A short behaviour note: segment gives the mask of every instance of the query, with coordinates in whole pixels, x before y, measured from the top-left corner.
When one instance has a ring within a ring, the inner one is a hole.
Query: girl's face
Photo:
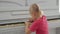
[[[31,11],[30,13],[34,21],[35,18],[36,20],[37,13],[35,11]]]

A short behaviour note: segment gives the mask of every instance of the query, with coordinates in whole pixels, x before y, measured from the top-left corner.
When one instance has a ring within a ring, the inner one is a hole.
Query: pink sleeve
[[[29,28],[33,33],[38,27],[38,21],[34,21],[36,22],[33,22],[31,26]]]

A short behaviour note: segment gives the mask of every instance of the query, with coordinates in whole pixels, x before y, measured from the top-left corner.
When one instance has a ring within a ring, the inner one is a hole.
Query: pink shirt
[[[48,34],[48,25],[47,21],[46,16],[42,16],[42,17],[34,21],[30,27],[29,28],[32,32],[36,31],[36,34]]]

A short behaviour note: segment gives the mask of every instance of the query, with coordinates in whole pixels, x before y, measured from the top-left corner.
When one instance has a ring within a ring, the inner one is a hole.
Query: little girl
[[[36,34],[48,34],[48,25],[47,20],[45,14],[44,16],[41,10],[40,11],[38,5],[36,4],[32,4],[30,8],[30,12],[29,10],[31,17],[32,15],[32,19],[26,22],[25,23],[26,26],[25,29],[26,34],[31,34],[31,32],[36,32]],[[32,23],[30,26],[31,21]]]

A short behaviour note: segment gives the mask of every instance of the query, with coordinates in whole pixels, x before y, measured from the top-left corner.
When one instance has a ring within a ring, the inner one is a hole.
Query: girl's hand
[[[29,21],[32,21],[30,22],[35,21],[31,18],[29,18]]]
[[[31,22],[35,21],[31,18],[29,18],[27,22],[33,23]]]
[[[30,22],[25,22],[25,24],[28,28],[31,24]]]
[[[29,18],[28,21],[25,22],[25,24],[28,28],[30,26],[33,20],[32,18]]]

